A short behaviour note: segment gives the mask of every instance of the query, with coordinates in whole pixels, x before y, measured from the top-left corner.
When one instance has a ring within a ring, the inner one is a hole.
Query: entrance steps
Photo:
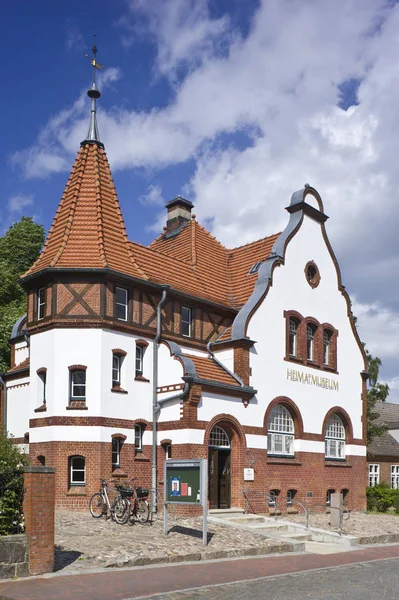
[[[210,516],[224,519],[230,519],[236,517],[240,517],[244,516],[244,510],[239,508],[236,508],[232,507],[234,508],[224,509],[211,509],[207,512]]]
[[[254,514],[243,514],[243,511],[238,509],[230,509],[222,511],[209,511],[210,519],[216,521],[223,520],[224,524],[254,532],[260,536],[291,543],[293,551],[300,551],[324,554],[347,551],[356,547],[358,543],[357,538],[350,536],[343,536],[335,532],[318,529],[287,521]]]

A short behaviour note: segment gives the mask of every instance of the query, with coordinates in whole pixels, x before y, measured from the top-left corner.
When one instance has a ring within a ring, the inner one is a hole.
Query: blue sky
[[[292,193],[308,182],[320,191],[329,218],[328,232],[342,268],[343,280],[352,298],[362,340],[384,361],[383,376],[392,388],[391,399],[399,399],[399,298],[397,278],[399,267],[398,221],[399,91],[399,12],[397,3],[389,0],[349,0],[343,3],[326,0],[132,0],[38,1],[0,2],[0,46],[3,84],[0,147],[1,204],[0,231],[26,213],[49,228],[81,140],[86,136],[90,104],[85,94],[91,79],[90,65],[83,55],[91,52],[94,31],[97,35],[98,61],[106,66],[100,77],[99,130],[109,158],[130,239],[148,244],[161,229],[165,219],[164,202],[181,193],[194,202],[197,217],[227,246],[235,246],[278,231],[286,224],[285,208]]]

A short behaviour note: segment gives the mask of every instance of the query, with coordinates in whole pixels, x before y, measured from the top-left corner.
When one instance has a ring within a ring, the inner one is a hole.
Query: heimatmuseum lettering
[[[335,391],[339,391],[339,386],[338,381],[333,380],[326,377],[321,377],[317,375],[308,374],[297,370],[291,369],[287,369],[287,379],[305,384],[316,386],[327,389]]]

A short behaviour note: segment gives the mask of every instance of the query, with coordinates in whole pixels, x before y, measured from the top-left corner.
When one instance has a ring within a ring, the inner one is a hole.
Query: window
[[[113,438],[115,439],[112,439],[112,466],[115,467],[120,467],[120,456],[121,444],[121,440],[117,438]]]
[[[333,489],[328,489],[326,493],[326,506],[329,507],[331,506],[331,495],[337,490]]]
[[[123,358],[123,357],[118,354],[114,353],[113,352],[112,359],[112,387],[116,387],[120,386],[121,382],[121,365]]]
[[[324,330],[323,335],[323,364],[329,366],[331,361],[331,342],[332,334],[329,330]]]
[[[314,325],[307,324],[307,359],[311,361],[314,361],[314,338],[316,329]]]
[[[279,404],[274,407],[271,412],[268,423],[268,454],[285,455],[294,456],[294,423],[290,413],[284,406]]]
[[[142,446],[143,430],[143,426],[140,424],[136,424],[135,427],[135,449],[138,451],[142,451]]]
[[[248,275],[254,274],[258,272],[261,265],[262,265],[262,261],[256,261],[248,273]]]
[[[342,420],[338,415],[334,414],[327,421],[325,437],[325,454],[326,458],[337,459],[345,459],[345,429]]]
[[[305,269],[305,273],[308,284],[313,288],[315,288],[319,285],[321,277],[317,266],[313,261],[311,261],[306,264]]]
[[[74,456],[69,458],[69,482],[71,486],[85,485],[85,458],[82,456]]]
[[[181,331],[183,336],[190,337],[191,335],[192,310],[188,307],[182,306],[181,309]]]
[[[45,456],[41,455],[40,455],[38,456],[37,457],[37,461],[39,466],[45,466]]]
[[[37,292],[37,319],[40,320],[44,318],[45,314],[45,292],[46,292],[45,288],[39,288]]]
[[[39,405],[46,405],[46,379],[47,373],[45,369],[41,369],[37,371],[38,379],[38,395]]]
[[[85,400],[86,396],[86,370],[79,370],[77,369],[70,372],[70,390],[71,400]]]
[[[289,321],[289,355],[295,357],[297,356],[297,339],[298,321],[295,319],[290,318]]]
[[[119,320],[127,321],[128,313],[128,292],[125,288],[116,287],[115,300],[115,308],[116,318]]]
[[[172,445],[168,443],[167,445],[166,443],[164,447],[165,451],[165,460],[169,460],[172,459]]]
[[[294,499],[296,494],[296,490],[291,489],[287,491],[287,506],[289,506],[289,507],[293,505]]]
[[[273,507],[277,508],[277,504],[278,496],[280,492],[279,490],[273,489],[275,490],[270,490],[269,495],[269,503],[268,501],[269,507]]]
[[[215,426],[212,430],[210,434],[209,441],[209,446],[216,448],[230,448],[231,446],[229,437],[225,430],[219,426]]]
[[[136,377],[144,375],[143,374],[143,359],[144,349],[143,347],[136,344],[135,368],[135,375]]]
[[[379,464],[369,464],[368,467],[368,486],[371,487],[375,486],[375,485],[379,484],[380,478],[380,468]]]
[[[391,487],[394,489],[399,489],[399,465],[391,465]]]

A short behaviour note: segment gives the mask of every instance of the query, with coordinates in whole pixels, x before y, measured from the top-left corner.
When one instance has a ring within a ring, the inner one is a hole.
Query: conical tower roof
[[[108,161],[102,143],[83,142],[72,170],[41,255],[31,268],[25,273],[24,277],[32,275],[47,268],[69,269],[106,268],[142,279],[148,278],[135,261],[127,235]]]

